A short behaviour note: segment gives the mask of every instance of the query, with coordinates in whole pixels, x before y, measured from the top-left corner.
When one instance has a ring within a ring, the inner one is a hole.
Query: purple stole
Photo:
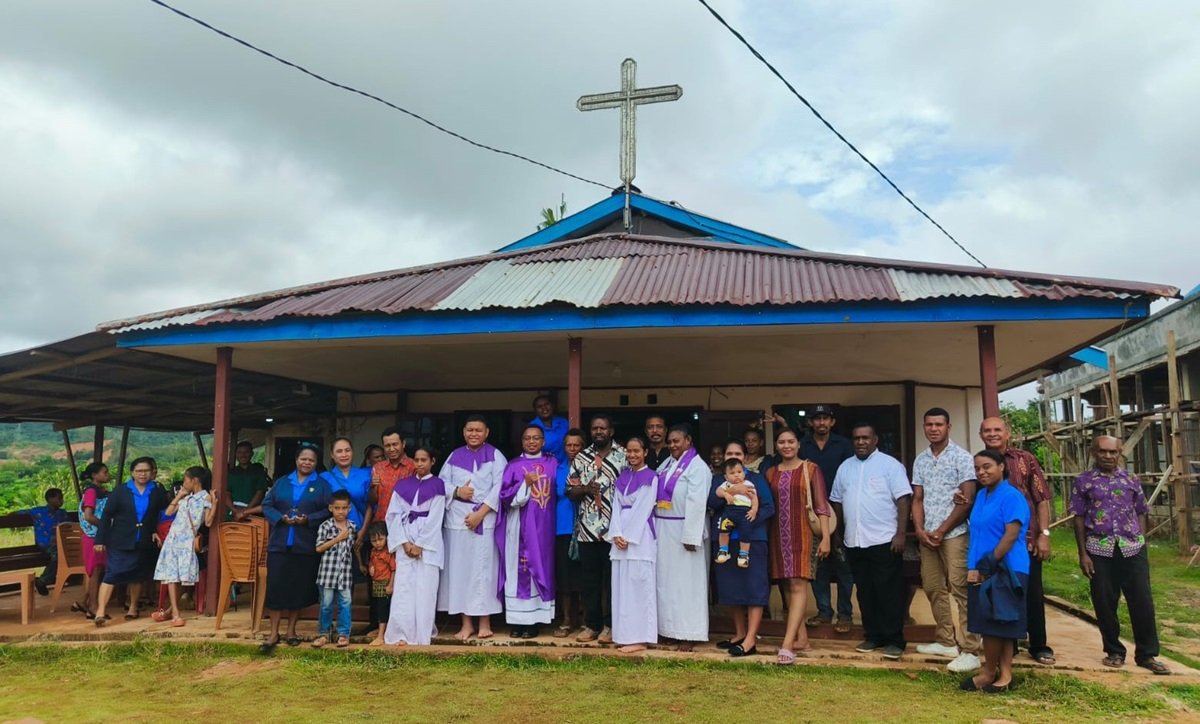
[[[509,462],[505,468],[500,495],[501,510],[497,511],[498,523],[495,529],[495,537],[499,554],[498,597],[503,602],[506,577],[506,555],[517,555],[517,598],[528,599],[532,597],[532,582],[536,581],[541,600],[554,601],[555,487],[557,475],[557,461],[551,454],[532,459],[523,455]],[[511,514],[520,515],[520,533],[517,551],[506,551],[507,516]],[[526,471],[534,471],[539,478],[531,485],[529,501],[516,512],[509,508],[524,484]]]
[[[659,481],[656,471],[652,468],[646,466],[636,472],[628,468],[624,470],[614,482],[614,488],[620,495],[629,495],[641,488],[650,485],[659,486]],[[649,522],[651,533],[657,538],[652,511],[648,522]],[[618,504],[614,498],[614,507]],[[625,508],[630,506],[621,505]],[[614,509],[613,515],[617,514]]]
[[[435,476],[420,481],[416,476],[399,480],[394,487],[394,494],[405,501],[410,507],[408,522],[427,516],[428,510],[416,510],[424,503],[440,495],[445,496],[445,485],[441,479]]]
[[[661,509],[671,509],[673,495],[678,481],[691,461],[698,455],[694,447],[690,447],[680,458],[671,473],[666,478],[660,478],[657,500],[657,507]]]
[[[473,452],[468,446],[462,446],[454,450],[447,459],[446,464],[454,466],[464,470],[474,472],[487,463],[494,461],[497,449],[486,442]],[[484,535],[482,523],[473,530],[478,535]],[[474,507],[472,512],[476,512],[482,507],[482,503],[477,503]]]

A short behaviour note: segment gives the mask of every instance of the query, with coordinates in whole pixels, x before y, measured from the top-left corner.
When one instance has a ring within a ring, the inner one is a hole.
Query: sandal
[[[94,617],[93,621],[94,621],[95,626],[100,627],[104,626],[107,622],[111,620],[111,617],[107,615],[100,615]]]
[[[1170,670],[1163,663],[1155,659],[1148,659],[1137,663],[1137,666],[1147,669],[1156,675],[1170,675]]]
[[[337,641],[336,647],[340,648],[344,648],[348,646],[350,642],[348,637],[344,636],[340,636]]]
[[[1056,664],[1056,659],[1052,652],[1042,652],[1035,654],[1031,652],[1030,655],[1033,660],[1038,663],[1043,665],[1050,666]]]
[[[166,611],[162,609],[158,609],[151,614],[152,620],[156,622],[165,622],[168,618]]]
[[[795,653],[788,649],[780,648],[777,655],[777,664],[782,665],[794,665],[796,661],[796,657]]]
[[[561,625],[556,628],[553,634],[553,637],[558,638],[565,638],[569,637],[572,631],[571,627],[567,625]]]
[[[1101,662],[1104,666],[1112,668],[1122,668],[1125,663],[1125,657],[1118,655],[1112,654],[1105,657]]]
[[[286,644],[290,647],[295,647],[299,646],[301,642],[299,638],[294,636],[291,636],[286,639]]]
[[[187,624],[184,619],[180,617],[177,617],[172,620],[171,625],[174,627],[183,627]]]
[[[140,611],[135,611],[133,612],[128,612],[124,614],[123,618],[127,621],[136,619],[140,617]]]
[[[814,615],[805,620],[805,625],[809,627],[814,627],[831,623],[829,619],[824,618],[819,615]]]
[[[72,603],[70,609],[71,612],[82,613],[86,614],[91,612],[83,605],[77,601]]]
[[[330,642],[326,636],[322,635],[315,639],[311,643],[312,648],[321,648]],[[291,646],[291,638],[289,638],[288,642]]]
[[[259,648],[259,653],[265,655],[271,654],[279,643],[279,639],[275,637],[274,641],[264,641]]]

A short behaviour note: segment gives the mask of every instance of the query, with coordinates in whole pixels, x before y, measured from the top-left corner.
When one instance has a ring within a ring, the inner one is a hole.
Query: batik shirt
[[[1093,467],[1076,478],[1067,510],[1084,521],[1086,551],[1090,554],[1108,558],[1113,556],[1115,547],[1119,546],[1122,557],[1132,557],[1143,549],[1145,541],[1138,516],[1147,514],[1149,509],[1140,481],[1120,467],[1110,474]]]
[[[578,479],[585,486],[596,480],[600,486],[600,493],[596,495],[587,494],[580,502],[578,510],[578,521],[576,529],[576,537],[579,542],[604,542],[611,520],[611,507],[614,481],[627,466],[625,449],[614,442],[600,465],[596,466],[597,450],[590,445],[578,454],[572,463],[570,476]],[[568,479],[568,490],[573,481]]]
[[[1051,517],[1053,517],[1053,497],[1044,474],[1035,456],[1027,451],[1011,447],[1003,452],[1009,483],[1024,495],[1030,507],[1030,516],[1026,541],[1031,542],[1035,539],[1035,533],[1041,533],[1038,525],[1037,506],[1044,501],[1051,501]]]

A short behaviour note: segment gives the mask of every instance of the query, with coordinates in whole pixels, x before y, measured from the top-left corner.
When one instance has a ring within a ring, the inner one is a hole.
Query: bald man
[[[1025,496],[1031,511],[1026,544],[1031,557],[1027,595],[1029,655],[1035,661],[1046,666],[1056,663],[1055,655],[1047,642],[1045,611],[1042,580],[1042,563],[1050,558],[1050,521],[1053,496],[1043,471],[1035,456],[1027,451],[1011,446],[1011,429],[1006,421],[998,417],[988,417],[980,425],[980,438],[987,448],[1001,453],[1004,457],[1009,482]]]
[[[1135,641],[1135,664],[1159,675],[1169,674],[1167,667],[1157,659],[1159,649],[1144,533],[1148,528],[1147,516],[1149,509],[1141,482],[1120,465],[1121,441],[1113,436],[1097,436],[1090,445],[1094,466],[1076,477],[1068,509],[1074,516],[1074,526],[1081,570],[1090,582],[1091,597],[1101,634],[1105,657],[1102,663],[1112,668],[1121,668],[1125,664],[1126,647],[1120,640],[1120,626],[1117,614],[1121,594],[1125,596]]]

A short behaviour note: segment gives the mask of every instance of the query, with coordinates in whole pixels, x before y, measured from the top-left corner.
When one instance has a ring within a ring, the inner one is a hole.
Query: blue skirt
[[[737,567],[737,542],[731,542],[730,551],[733,556],[727,563],[713,565],[718,604],[725,606],[767,606],[770,598],[770,585],[768,577],[768,550],[766,542],[752,541],[750,548],[750,559],[748,568]],[[714,552],[716,547],[714,539]]]
[[[1024,601],[1028,591],[1028,575],[1017,573],[1017,577],[1021,584],[1023,602],[1020,608],[1019,620],[1012,622],[1000,622],[990,619],[985,619],[982,614],[979,597],[981,587],[977,585],[968,585],[968,631],[983,636],[1016,640],[1025,637],[1027,630],[1027,606]]]
[[[103,582],[112,585],[117,585],[141,583],[153,577],[154,569],[157,562],[158,550],[153,548],[147,549],[140,548],[132,550],[119,550],[110,547],[106,549],[107,553],[107,562]]]

